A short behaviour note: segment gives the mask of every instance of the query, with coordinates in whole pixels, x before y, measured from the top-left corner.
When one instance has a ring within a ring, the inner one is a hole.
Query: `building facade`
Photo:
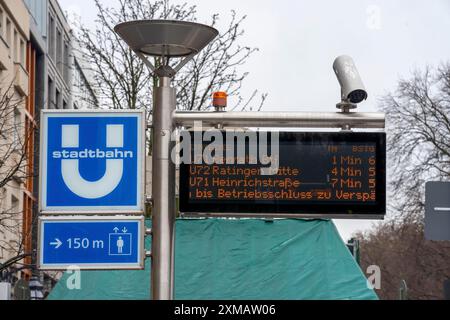
[[[15,104],[6,122],[14,129],[8,134],[3,129],[0,116],[0,186],[1,212],[14,219],[8,219],[5,232],[0,228],[0,252],[0,264],[20,253],[30,253],[21,262],[21,267],[15,265],[9,269],[9,282],[21,278],[29,280],[33,274],[43,280],[46,276],[36,270],[37,231],[38,208],[37,203],[38,194],[39,150],[39,117],[41,109],[82,109],[99,107],[94,91],[89,84],[89,75],[85,70],[86,66],[74,47],[75,43],[69,24],[57,0],[0,0],[0,82],[0,89],[3,93],[9,87],[13,93]],[[23,146],[24,160],[19,171],[6,186],[1,187],[1,178],[17,159],[18,152],[12,152],[10,163],[2,163],[1,155],[8,154],[8,146],[12,146],[16,138]],[[0,273],[0,283],[2,280],[2,273]]]
[[[36,0],[25,0],[25,3],[29,10],[31,21],[30,25],[31,41],[31,45],[37,54],[37,59],[36,63],[40,66],[40,70],[36,75],[36,83],[40,84],[40,88],[36,88],[40,93],[36,103],[37,110],[44,109],[71,109],[70,92],[70,76],[69,72],[70,64],[69,60],[70,56],[70,31],[63,14],[59,6],[56,1]]]
[[[32,184],[32,177],[27,159],[27,155],[31,146],[28,137],[33,135],[34,121],[30,103],[28,43],[30,39],[29,15],[27,9],[22,1],[12,0],[0,0],[0,154],[0,265],[20,254],[24,244],[31,236],[25,225],[26,211],[29,203],[29,199],[33,199]],[[11,282],[22,277],[21,269],[16,265],[11,268],[4,269],[0,273],[0,282],[4,281]]]
[[[42,88],[37,88],[41,93],[37,100],[37,105],[42,109],[72,109],[93,108],[97,106],[97,101],[95,94],[87,80],[86,69],[76,47],[76,43],[67,20],[61,8],[56,0],[24,0],[25,3],[29,10],[31,18],[30,28],[31,32],[31,42],[33,46],[38,53],[38,59],[37,63],[41,68],[36,79]],[[89,100],[92,103],[84,103]]]
[[[94,83],[93,79],[93,75],[91,70],[89,64],[83,56],[82,51],[77,41],[73,38],[72,45],[73,60],[72,69],[72,84],[71,82],[72,90],[72,97],[73,109],[99,109],[99,103],[96,92],[91,84]]]

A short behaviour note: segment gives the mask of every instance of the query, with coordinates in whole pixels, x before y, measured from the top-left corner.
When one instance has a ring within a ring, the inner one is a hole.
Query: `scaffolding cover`
[[[183,219],[176,222],[175,298],[182,300],[261,300],[314,300],[379,299],[374,291],[367,286],[366,278],[339,235],[333,222],[326,220],[311,220],[289,219],[285,220],[237,219]],[[81,271],[81,289],[69,289],[68,283],[74,281],[73,274],[66,272],[47,298],[55,300],[107,300],[150,299],[150,264],[147,259],[145,271]],[[150,249],[150,239],[146,239],[146,247]]]

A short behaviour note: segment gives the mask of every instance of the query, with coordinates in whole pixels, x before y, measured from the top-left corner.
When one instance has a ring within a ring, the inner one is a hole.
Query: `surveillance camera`
[[[368,95],[366,91],[363,83],[352,58],[345,55],[343,55],[336,58],[333,65],[334,70],[341,87],[342,99],[343,102],[349,102],[355,104],[359,103],[367,99]]]

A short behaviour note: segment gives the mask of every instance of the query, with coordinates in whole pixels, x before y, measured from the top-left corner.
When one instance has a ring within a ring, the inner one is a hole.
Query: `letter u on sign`
[[[80,175],[79,166],[79,159],[63,159],[61,166],[62,176],[67,187],[78,196],[89,199],[95,199],[103,197],[111,193],[117,187],[121,180],[123,175],[123,159],[107,159],[105,172],[102,178],[96,181],[87,181]],[[62,125],[62,148],[79,148],[79,125]],[[123,148],[123,125],[107,125],[106,141],[107,141],[106,148]]]

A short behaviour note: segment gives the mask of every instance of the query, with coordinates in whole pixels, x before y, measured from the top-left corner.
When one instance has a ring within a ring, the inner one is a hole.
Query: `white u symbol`
[[[62,159],[61,171],[63,179],[68,188],[74,193],[82,198],[93,199],[101,198],[111,193],[117,187],[121,180],[123,175],[123,159],[107,159],[105,173],[102,178],[96,181],[88,181],[81,177],[79,170],[79,159]],[[62,125],[62,148],[79,148],[79,125]],[[123,125],[107,125],[106,147],[113,148],[123,148]]]

